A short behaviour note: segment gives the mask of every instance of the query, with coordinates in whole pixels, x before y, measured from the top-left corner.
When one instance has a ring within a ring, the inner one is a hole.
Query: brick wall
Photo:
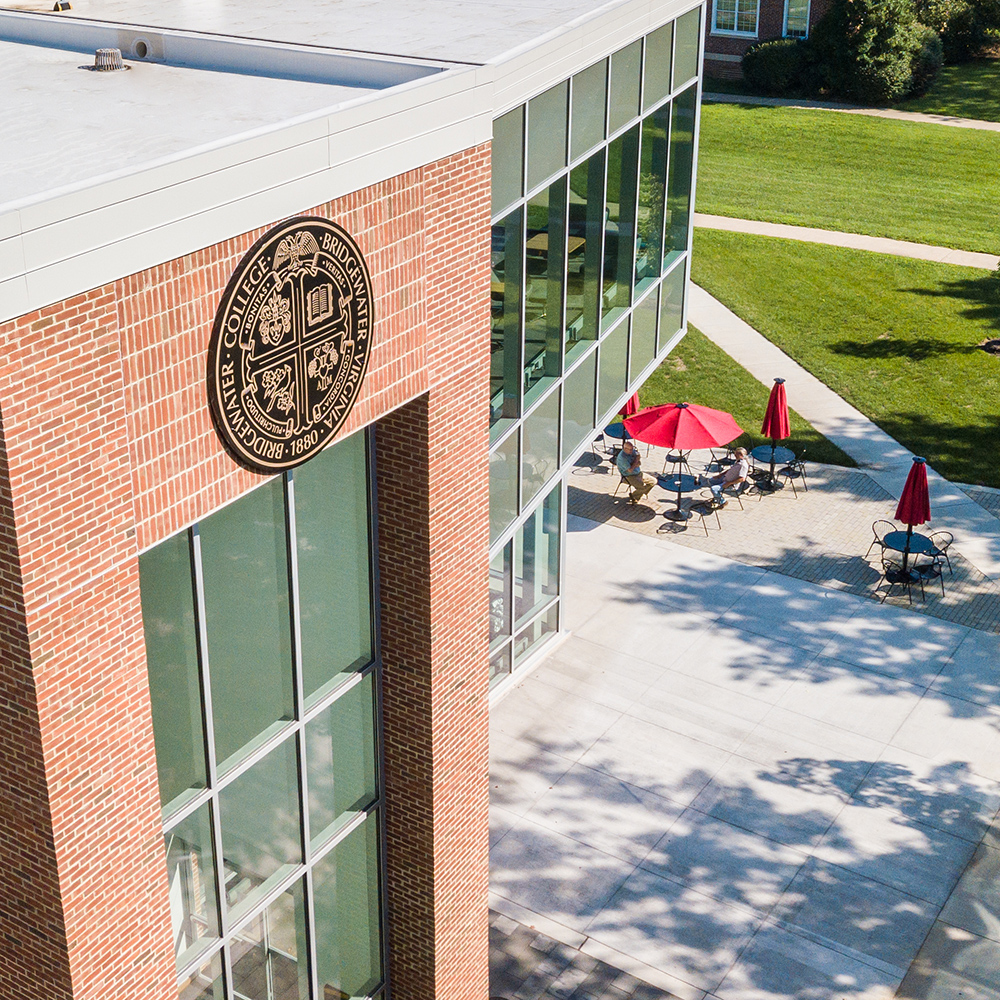
[[[486,582],[488,578],[489,186],[488,147],[480,147],[427,169],[426,193],[427,339],[429,393],[379,422],[377,434],[386,750],[387,827],[394,998],[401,1000],[485,1000],[488,993],[488,614]]]
[[[0,410],[6,443],[0,501],[0,642],[11,666],[3,675],[10,725],[0,736],[0,766],[18,798],[0,798],[8,822],[0,839],[0,859],[15,858],[0,876],[0,888],[30,861],[33,888],[4,894],[6,931],[20,942],[0,949],[0,995],[91,1000],[177,997],[138,589],[137,553],[249,490],[261,480],[230,461],[212,429],[205,387],[205,357],[216,305],[234,267],[263,231],[257,230],[0,325]],[[433,642],[405,667],[427,671],[431,732],[426,733],[413,713],[398,720],[413,727],[419,754],[430,753],[429,784],[417,790],[432,812],[420,878],[401,872],[403,896],[435,891],[429,928],[400,911],[395,932],[400,972],[429,970],[431,992],[410,992],[401,978],[397,995],[483,998],[486,991],[486,436],[488,369],[488,147],[482,147],[305,212],[334,219],[352,233],[369,263],[375,294],[375,338],[363,392],[342,434],[374,421],[420,395],[425,403],[426,477],[418,478],[412,449],[405,468],[426,486],[421,502],[427,541],[405,553],[418,562],[409,578],[428,614],[416,623],[401,621],[403,632],[433,629]],[[444,450],[460,426],[467,434],[470,498],[463,515],[453,509],[454,488],[445,472]],[[396,833],[406,824],[401,806],[392,805]],[[22,832],[17,824],[18,800],[32,827]],[[382,497],[392,508],[392,483]]]

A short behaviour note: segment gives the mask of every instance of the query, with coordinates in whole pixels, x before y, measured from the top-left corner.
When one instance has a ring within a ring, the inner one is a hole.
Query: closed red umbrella
[[[627,430],[632,437],[642,442],[668,448],[683,450],[713,447],[728,443],[740,435],[743,431],[731,414],[696,404],[677,403],[645,408],[624,421]]]
[[[783,378],[775,378],[769,397],[761,430],[762,434],[771,439],[771,450],[769,476],[768,483],[771,489],[775,489],[774,482],[775,451],[776,441],[786,438],[790,435],[789,415]]]
[[[790,433],[789,417],[785,387],[783,378],[775,378],[770,394],[761,430],[762,434],[774,442],[789,437]]]
[[[895,518],[907,525],[907,539],[903,554],[903,569],[906,570],[913,527],[930,521],[931,516],[926,468],[926,458],[915,456],[895,512]]]
[[[629,417],[639,412],[640,408],[638,393],[636,392],[628,399],[620,410],[619,415],[623,417]]]

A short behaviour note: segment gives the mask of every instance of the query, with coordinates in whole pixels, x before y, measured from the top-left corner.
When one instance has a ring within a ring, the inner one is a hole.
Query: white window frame
[[[811,9],[811,0],[806,0],[805,32],[801,35],[788,36],[788,16],[790,0],[785,0],[783,18],[783,37],[805,38],[809,37]]]
[[[717,23],[717,9],[719,0],[713,0],[712,11],[712,34],[736,37],[757,37],[759,30],[760,0],[756,0],[755,9],[755,27],[753,31],[743,31],[734,29],[718,28]],[[746,0],[735,0],[736,8],[734,23],[738,24],[741,6]],[[748,2],[745,7],[750,7]]]

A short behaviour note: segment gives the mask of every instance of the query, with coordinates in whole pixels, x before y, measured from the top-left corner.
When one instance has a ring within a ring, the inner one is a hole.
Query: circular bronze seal
[[[208,394],[215,426],[224,446],[239,463],[255,471],[270,473],[299,465],[318,453],[343,424],[359,393],[369,357],[373,319],[372,284],[363,256],[351,237],[338,225],[318,217],[300,217],[283,223],[266,233],[246,254],[231,277],[218,308],[208,351]]]

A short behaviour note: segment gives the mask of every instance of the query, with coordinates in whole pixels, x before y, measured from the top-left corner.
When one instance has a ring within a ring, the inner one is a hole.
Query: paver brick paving
[[[734,498],[717,515],[697,513],[699,502],[710,496],[706,488],[681,499],[682,509],[696,511],[690,520],[675,522],[662,516],[676,503],[676,495],[656,486],[644,503],[628,504],[625,489],[614,496],[620,478],[608,462],[587,453],[568,482],[568,512],[602,523],[612,523],[640,534],[670,538],[677,543],[838,590],[880,599],[887,586],[882,581],[878,546],[866,557],[873,538],[871,523],[880,519],[893,520],[896,500],[862,470],[807,464],[808,490],[799,488],[797,497],[788,486],[772,495],[744,495],[742,510]],[[949,553],[953,574],[945,569],[943,597],[938,580],[925,581],[923,600],[914,586],[911,600],[900,586],[892,589],[886,602],[948,621],[991,632],[1000,632],[1000,586],[980,572],[953,547]],[[967,487],[964,491],[991,513],[1000,513],[1000,493]],[[664,451],[654,448],[642,457],[645,472],[661,468]],[[947,510],[918,530],[947,529]]]

